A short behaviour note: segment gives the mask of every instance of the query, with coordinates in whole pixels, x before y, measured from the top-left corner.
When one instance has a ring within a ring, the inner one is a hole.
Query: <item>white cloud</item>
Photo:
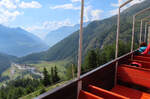
[[[146,0],[133,0],[130,4],[131,6],[135,4],[141,3],[142,2]]]
[[[49,8],[52,9],[65,9],[78,10],[80,9],[80,6],[75,7],[77,6],[75,6],[71,3],[62,5],[57,5]]]
[[[92,21],[96,20],[100,20],[101,12],[102,14],[103,10],[97,9],[92,9],[94,8],[90,5],[89,5],[85,7],[84,12],[84,22]],[[82,8],[79,6],[75,6],[71,3],[62,5],[57,5],[49,8],[52,9],[66,9],[69,10],[67,9],[72,10],[79,10]],[[73,2],[77,2],[82,0],[70,0]]]
[[[91,17],[92,21],[95,20],[99,20],[100,18],[100,16],[103,11],[101,10],[93,10],[91,11],[92,19]]]
[[[16,9],[18,7],[15,5],[16,1],[12,0],[1,0],[0,3],[0,7],[4,7],[10,9]]]
[[[35,1],[27,2],[22,1],[21,3],[21,0],[0,0],[0,24],[8,24],[10,22],[14,21],[16,18],[18,16],[22,14],[23,14],[23,12],[19,12],[18,9],[19,8],[39,8],[43,6],[39,3]]]
[[[125,0],[118,0],[118,3],[111,3],[111,6],[114,7],[118,7],[122,4],[123,4]]]
[[[110,15],[116,15],[118,13],[118,9],[113,9],[115,10],[111,10],[109,11]]]
[[[117,9],[114,9],[109,11],[110,15],[114,15],[118,14],[118,7],[126,1],[124,0],[118,0],[118,3],[114,4],[116,3],[111,3],[112,8],[113,7],[117,7]],[[126,9],[127,7],[128,9],[128,6],[124,6],[121,10],[122,11]]]
[[[77,2],[81,2],[81,0],[71,0],[71,2],[74,2],[72,3]]]
[[[16,10],[17,6],[17,2],[19,1],[15,0],[1,0],[0,3],[0,24],[5,24],[5,25],[9,22],[14,21],[18,15],[22,15],[21,14],[20,12]]]
[[[22,8],[40,8],[43,6],[38,2],[36,1],[26,2],[23,1],[21,3],[20,0],[0,0],[0,7],[1,7],[9,9],[15,9],[19,7]]]
[[[42,6],[39,2],[35,1],[30,2],[26,2],[22,1],[19,5],[20,8],[41,8]]]
[[[84,17],[84,22],[92,21],[96,20],[100,20],[101,12],[102,14],[103,10],[95,9],[92,8],[92,6],[87,6],[86,8],[85,6]]]
[[[35,33],[37,34],[34,34],[40,37],[40,38],[44,38],[48,32],[52,31],[64,26],[73,26],[74,24],[73,25],[69,19],[66,19],[62,21],[46,21],[41,24],[42,25],[34,25],[30,27],[23,27],[24,29],[30,32]]]
[[[133,5],[140,3],[146,0],[134,0],[127,5],[123,7],[121,11],[122,11]],[[111,3],[111,6],[114,7],[118,7],[126,1],[127,0],[118,0],[118,3]],[[110,15],[116,15],[118,13],[118,9],[116,9],[108,11],[110,12]]]
[[[118,0],[118,3],[111,3],[111,6],[114,7],[118,7],[126,1],[127,0]],[[146,0],[133,0],[133,1],[129,3],[126,7],[129,7],[135,4],[136,4],[140,3]]]
[[[13,11],[11,12],[7,10],[0,9],[0,24],[7,24],[5,23],[10,22],[14,20],[15,20],[18,15],[20,15],[22,14],[18,11]]]
[[[111,6],[114,7],[119,7],[119,4],[111,3]]]
[[[43,23],[43,26],[47,29],[49,29],[54,30],[59,28],[63,26],[72,26],[73,24],[72,25],[69,19],[67,19],[63,21],[51,21],[53,22],[48,21]]]

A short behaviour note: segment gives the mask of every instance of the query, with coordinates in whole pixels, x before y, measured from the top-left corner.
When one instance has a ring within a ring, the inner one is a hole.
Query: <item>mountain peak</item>
[[[83,35],[83,47],[84,51],[83,52],[83,56],[85,56],[88,50],[92,49],[99,48],[99,49],[106,45],[113,44],[115,41],[116,32],[117,20],[117,16],[114,16],[103,20],[91,22],[88,26],[84,28]],[[77,32],[73,32],[75,33],[72,33],[68,36],[53,46],[48,50],[44,52],[39,53],[30,55],[25,57],[21,58],[22,61],[20,62],[33,61],[39,61],[44,60],[53,61],[58,60],[71,59],[75,60],[75,57],[77,57],[78,49],[79,33]],[[132,16],[133,14],[138,12],[143,9],[147,8],[150,4],[150,0],[148,0],[133,6],[124,11],[127,11],[128,9],[128,13],[126,13],[122,12],[121,21],[121,31],[119,40],[120,39],[124,41],[127,42],[131,40],[132,22]],[[55,38],[59,35],[56,35],[52,38],[57,39]],[[139,28],[137,24],[136,26],[136,31],[138,27]],[[136,38],[140,35],[135,35],[138,36],[134,38]],[[130,14],[130,17],[127,16]],[[32,61],[31,58],[28,57],[32,57]],[[59,33],[62,34],[62,32]],[[53,34],[49,35],[52,36],[52,35]],[[136,41],[138,41],[137,39]],[[38,58],[39,57],[41,58]]]
[[[74,32],[78,30],[80,28],[80,24],[77,24],[73,26],[64,26],[57,29],[53,31],[49,32],[45,38],[46,43],[50,46],[50,47],[54,45],[65,38],[70,35]],[[85,24],[84,22],[84,27],[86,27],[89,23],[90,22],[86,22]]]
[[[38,52],[46,50],[48,47],[42,40],[31,33],[28,32],[19,27],[15,28],[11,28],[1,25],[0,26],[0,52],[6,53],[11,55],[18,56],[24,56],[28,54],[35,53],[33,52]]]

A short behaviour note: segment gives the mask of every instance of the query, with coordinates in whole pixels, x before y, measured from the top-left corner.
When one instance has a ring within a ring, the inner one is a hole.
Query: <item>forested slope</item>
[[[113,16],[111,17],[103,20],[91,22],[88,26],[84,28],[83,37],[83,56],[85,56],[85,52],[86,54],[89,49],[99,48],[103,48],[103,46],[114,43],[115,41],[116,34],[116,30],[117,24],[116,26],[117,20],[117,16]],[[20,63],[27,62],[36,62],[42,60],[46,60],[51,61],[56,60],[71,59],[76,60],[77,58],[78,45],[79,37],[79,31],[76,31],[71,35],[66,38],[55,45],[48,50],[44,52],[32,54],[21,58],[17,61]],[[150,0],[145,0],[145,1],[139,4],[134,5],[129,8],[125,10],[121,13],[121,26],[120,35],[120,39],[126,42],[127,42],[131,40],[132,28],[132,16],[139,11],[150,6]],[[138,43],[139,31],[139,25],[141,24],[137,24],[140,22],[137,22],[135,31],[136,33],[135,42]],[[144,16],[146,15],[141,15]],[[146,14],[148,14],[147,12]]]

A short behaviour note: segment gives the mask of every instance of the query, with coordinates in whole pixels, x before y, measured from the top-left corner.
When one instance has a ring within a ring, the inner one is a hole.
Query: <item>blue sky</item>
[[[49,32],[63,26],[72,26],[79,23],[80,19],[80,0],[0,0],[0,24],[2,24],[11,27],[20,27],[26,30],[27,30],[43,39],[46,35]],[[115,14],[116,14],[117,8],[118,5],[126,1],[127,0],[85,0],[85,5],[84,22],[86,22],[96,20],[100,20],[111,16]],[[134,0],[130,5],[144,1],[144,0],[138,1],[140,0]]]

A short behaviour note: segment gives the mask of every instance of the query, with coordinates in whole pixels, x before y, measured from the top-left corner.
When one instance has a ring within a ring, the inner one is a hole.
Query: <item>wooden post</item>
[[[137,16],[145,12],[150,10],[150,7],[146,8],[144,10],[142,10],[136,13],[135,15],[133,15],[132,41],[131,41],[131,52],[133,52],[133,49],[134,49],[134,35],[135,33],[134,32],[135,32],[135,20],[137,15]],[[142,36],[141,36],[142,34],[140,34],[140,40]],[[131,60],[133,58],[133,55],[131,56]],[[145,18],[144,19],[148,18],[149,16]],[[144,41],[147,39],[144,38],[145,40]],[[143,24],[141,23],[141,24]],[[142,30],[141,31],[142,31]],[[142,32],[141,32],[142,33]]]
[[[148,26],[148,36],[147,41],[149,45],[150,42],[150,26]]]
[[[141,20],[140,32],[140,36],[139,45],[139,47],[142,41],[142,33],[143,29],[142,31],[143,27],[143,20]]]
[[[116,45],[115,58],[119,57],[118,56],[118,46],[119,40],[120,26],[120,8],[119,6],[118,13],[117,25],[117,29],[116,40]],[[118,65],[118,61],[116,61],[115,72],[115,83],[114,83],[116,86],[117,82],[117,71]]]
[[[135,17],[137,16],[133,16],[133,24],[132,31],[132,35],[131,48],[131,52],[133,52],[134,44],[134,39],[135,27]]]
[[[144,38],[144,42],[146,42],[146,38],[147,32],[147,27],[148,23],[145,23],[145,31]]]
[[[115,58],[116,60],[118,57],[118,52],[119,40],[120,26],[120,11],[122,7],[123,7],[132,1],[134,0],[129,0],[127,1],[121,5],[119,6],[118,11],[117,25],[117,29],[116,38],[116,45]],[[115,76],[114,85],[118,84],[117,83],[117,71],[118,65],[118,61],[116,61],[115,70]]]
[[[142,19],[141,20],[140,33],[140,37],[139,44],[140,42],[139,46],[141,44],[142,40],[143,27],[143,22],[148,20],[149,17],[150,19],[150,16],[148,16]]]
[[[74,65],[72,63],[72,74],[73,80],[75,76],[74,75]]]
[[[81,15],[80,28],[79,40],[79,44],[78,55],[78,74],[77,75],[78,81],[79,79],[78,83],[77,92],[77,99],[78,99],[80,91],[82,88],[82,82],[83,81],[79,80],[80,79],[81,70],[82,58],[82,41],[83,27],[83,22],[84,8],[84,0],[82,0],[81,3]]]

